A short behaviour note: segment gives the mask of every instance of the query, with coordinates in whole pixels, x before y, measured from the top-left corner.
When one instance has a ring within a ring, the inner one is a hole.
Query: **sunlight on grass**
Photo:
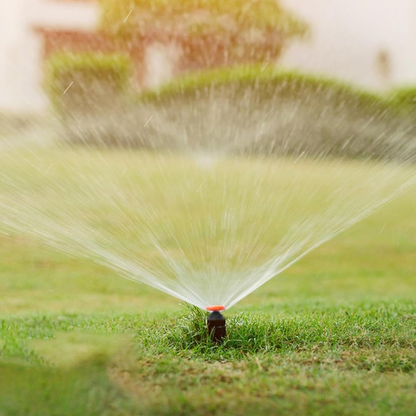
[[[128,337],[116,336],[106,336],[102,334],[95,334],[90,331],[71,331],[69,332],[55,333],[53,339],[31,341],[29,345],[36,355],[47,363],[54,366],[65,367],[73,367],[83,362],[86,362],[97,357],[110,357],[119,351],[124,345],[128,345],[129,341]]]

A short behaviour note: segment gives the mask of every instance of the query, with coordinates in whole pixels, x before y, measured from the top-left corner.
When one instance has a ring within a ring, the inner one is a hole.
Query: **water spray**
[[[225,310],[225,307],[220,305],[214,305],[206,307],[206,310],[211,312],[207,319],[207,326],[208,334],[211,338],[213,342],[218,344],[221,343],[226,336],[226,324],[225,319],[221,312],[221,311]]]

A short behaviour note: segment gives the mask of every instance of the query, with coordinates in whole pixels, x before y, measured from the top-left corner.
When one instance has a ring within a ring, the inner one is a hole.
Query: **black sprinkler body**
[[[207,319],[207,324],[208,334],[211,338],[213,342],[218,344],[222,342],[226,336],[226,322],[224,317],[221,313],[220,310],[226,309],[222,307],[222,309],[208,307],[207,310],[211,311],[211,313]]]

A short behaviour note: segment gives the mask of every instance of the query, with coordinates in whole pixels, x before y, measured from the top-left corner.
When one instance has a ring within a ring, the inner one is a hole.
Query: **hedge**
[[[185,76],[155,91],[147,91],[133,98],[128,89],[130,66],[126,58],[113,56],[72,56],[56,56],[50,63],[50,86],[51,98],[66,127],[67,136],[71,141],[89,144],[128,146],[168,149],[185,149],[197,152],[214,151],[218,153],[258,153],[326,155],[373,158],[401,158],[413,137],[411,133],[415,123],[391,97],[383,97],[334,80],[261,66],[247,66],[206,71]],[[62,94],[73,80],[73,85],[66,94]]]
[[[416,86],[410,86],[408,87],[404,87],[396,89],[389,93],[389,98],[392,105],[393,105],[402,111],[410,115],[416,111]]]
[[[409,139],[410,122],[389,99],[334,80],[293,72],[255,66],[246,66],[238,68],[216,70],[184,77],[156,91],[150,91],[142,95],[139,100],[144,110],[156,105],[159,111],[155,113],[147,133],[149,145],[164,147],[188,146],[200,150],[215,148],[219,151],[276,153],[283,154],[298,154],[305,152],[311,155],[330,154],[352,157],[391,158],[401,154]]]
[[[66,137],[73,142],[83,142],[111,143],[118,140],[118,126],[120,118],[127,109],[127,101],[126,97],[129,91],[129,85],[132,72],[132,66],[129,58],[123,55],[86,53],[78,54],[58,54],[51,57],[47,63],[45,85],[55,112],[64,126]]]

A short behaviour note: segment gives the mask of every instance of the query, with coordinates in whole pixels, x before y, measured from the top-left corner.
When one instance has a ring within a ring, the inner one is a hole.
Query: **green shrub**
[[[102,8],[101,29],[124,39],[145,39],[150,36],[155,40],[164,41],[168,39],[181,47],[181,62],[185,63],[184,67],[198,68],[202,69],[224,65],[232,65],[253,62],[273,62],[279,57],[284,46],[294,38],[303,36],[307,32],[308,26],[281,5],[281,1],[273,0],[252,1],[245,0],[100,0]]]
[[[46,88],[55,111],[64,125],[67,137],[72,141],[110,143],[117,139],[117,125],[119,121],[118,117],[122,114],[126,104],[126,99],[131,73],[131,64],[129,58],[123,55],[107,54],[94,54],[90,53],[76,54],[58,54],[48,60],[46,74]]]
[[[134,101],[127,91],[131,65],[126,58],[114,56],[67,55],[53,58],[49,64],[49,91],[55,107],[64,123],[70,141],[87,144],[144,147],[164,149],[186,149],[197,153],[212,152],[223,154],[258,153],[284,155],[328,155],[387,159],[408,158],[414,127],[414,119],[402,110],[402,105],[392,99],[355,88],[341,82],[291,71],[282,71],[272,67],[250,66],[218,69],[185,76],[155,91],[143,92]],[[71,88],[63,94],[72,82]]]
[[[390,94],[389,97],[393,105],[395,106],[404,112],[409,113],[414,113],[416,110],[416,89],[415,85],[410,87],[406,87],[393,90]]]
[[[294,72],[256,66],[247,66],[238,68],[216,70],[184,77],[156,91],[147,92],[140,97],[141,105],[158,108],[147,131],[148,142],[154,146],[169,147],[191,146],[196,150],[214,149],[220,152],[256,152],[284,154],[300,154],[304,152],[310,155],[330,154],[352,157],[397,157],[406,143],[409,122],[390,101],[378,95],[354,88],[341,82]]]

